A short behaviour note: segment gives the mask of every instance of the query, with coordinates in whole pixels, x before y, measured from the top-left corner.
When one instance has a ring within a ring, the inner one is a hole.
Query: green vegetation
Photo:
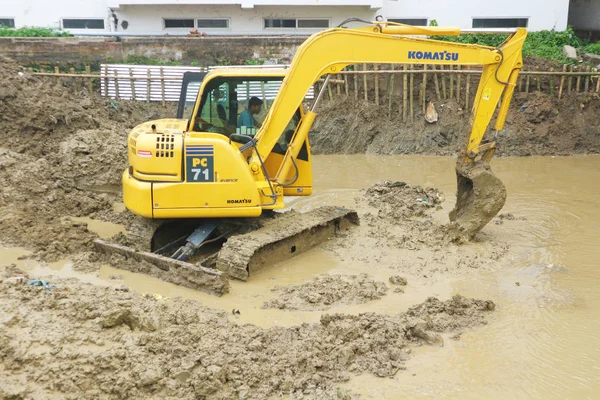
[[[600,42],[596,42],[598,43],[589,44],[583,48],[586,53],[590,53],[600,55]]]
[[[568,45],[578,48],[582,48],[583,44],[582,40],[577,37],[570,26],[568,29],[561,32],[553,30],[547,31],[529,32],[523,48],[523,55],[526,57],[537,57],[555,60],[566,63],[574,62],[565,58],[562,53],[563,46]],[[482,45],[495,47],[500,45],[509,35],[504,34],[467,34],[456,37],[445,37],[437,36],[432,38],[439,40],[462,43],[478,44]],[[590,44],[583,48],[585,52],[600,54],[600,42],[594,44]]]
[[[177,60],[163,60],[151,58],[143,56],[138,56],[128,55],[126,59],[122,62],[125,64],[144,65],[154,65],[173,66],[177,66],[181,63]]]
[[[248,59],[243,63],[246,65],[263,65],[265,61],[264,59]]]
[[[67,37],[72,35],[66,32],[61,31],[49,28],[33,27],[23,27],[18,29],[10,28],[0,24],[0,37]]]

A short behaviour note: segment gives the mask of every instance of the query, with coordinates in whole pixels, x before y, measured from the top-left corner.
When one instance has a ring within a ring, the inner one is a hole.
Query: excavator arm
[[[427,27],[415,27],[398,24],[373,22],[374,25],[354,29],[334,28],[313,35],[299,47],[277,96],[261,128],[256,135],[257,144],[249,163],[259,181],[268,179],[257,166],[270,154],[286,126],[300,105],[310,87],[322,76],[337,73],[349,65],[363,63],[483,66],[482,72],[471,115],[471,128],[465,150],[457,165],[458,188],[456,209],[451,213],[451,218],[472,236],[491,220],[503,206],[505,199],[505,189],[501,182],[493,176],[487,163],[495,152],[495,142],[482,144],[482,140],[501,99],[501,103],[494,128],[498,131],[502,129],[519,72],[522,67],[522,48],[527,34],[525,29],[517,29],[503,44],[496,48],[472,44],[457,43],[434,40],[406,35],[439,35],[455,36],[461,33],[459,28]],[[294,136],[274,181],[279,184],[287,177],[316,116],[313,106],[304,116]],[[480,204],[478,195],[485,193],[486,201]],[[478,172],[472,172],[476,163]],[[489,194],[494,192],[499,193],[494,197]]]

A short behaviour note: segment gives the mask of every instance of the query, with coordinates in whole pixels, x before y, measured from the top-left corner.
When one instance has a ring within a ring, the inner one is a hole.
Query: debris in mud
[[[408,283],[406,278],[399,275],[394,275],[389,278],[389,282],[393,285],[397,285],[406,286],[407,284]]]
[[[294,310],[324,310],[340,304],[346,305],[359,304],[378,299],[385,295],[388,289],[384,283],[376,281],[367,274],[358,275],[325,275],[319,276],[299,285],[291,286],[278,286],[271,290],[279,295],[278,297],[264,303],[262,308],[268,308]]]
[[[417,216],[421,217],[426,215],[426,211],[432,208],[436,208],[443,203],[444,198],[441,192],[434,188],[423,188],[419,186],[412,186],[400,181],[386,181],[374,185],[365,191],[364,196],[368,201],[371,206],[379,208],[381,213],[385,213],[385,217],[397,219],[405,219],[409,217]]]
[[[447,302],[431,299],[396,316],[387,316],[370,313],[355,315],[323,315],[318,323],[265,329],[248,324],[242,325],[229,321],[229,313],[208,310],[195,301],[176,299],[166,302],[144,297],[134,292],[117,292],[112,288],[84,284],[74,279],[55,278],[53,283],[71,289],[58,296],[39,296],[38,290],[26,285],[10,286],[0,291],[0,381],[0,397],[31,398],[59,397],[89,399],[104,397],[135,398],[162,398],[167,391],[172,398],[187,399],[206,398],[215,399],[238,398],[255,399],[301,393],[332,392],[337,383],[349,380],[352,373],[368,373],[383,377],[393,376],[405,368],[404,362],[409,356],[411,344],[420,344],[419,324],[426,324],[426,332],[455,334],[483,323],[492,303],[456,296]]]

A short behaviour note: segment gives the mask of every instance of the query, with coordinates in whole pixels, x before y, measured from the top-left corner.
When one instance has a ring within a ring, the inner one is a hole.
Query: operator
[[[249,128],[260,128],[261,124],[255,120],[253,115],[257,114],[261,112],[262,108],[263,101],[257,97],[250,97],[248,104],[248,108],[241,113],[238,122],[238,128],[244,127]]]

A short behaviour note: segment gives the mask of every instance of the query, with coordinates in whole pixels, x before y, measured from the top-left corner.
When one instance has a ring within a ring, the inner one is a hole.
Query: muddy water
[[[468,270],[460,275],[421,282],[410,280],[405,294],[390,293],[379,300],[356,306],[339,306],[326,312],[358,313],[368,311],[391,314],[404,310],[431,295],[446,299],[455,293],[493,300],[498,306],[488,325],[462,335],[459,341],[447,339],[444,348],[421,347],[414,350],[417,355],[408,362],[408,371],[399,373],[394,379],[381,379],[370,376],[354,377],[346,386],[367,398],[512,398],[593,398],[600,390],[600,322],[596,311],[600,303],[600,249],[596,246],[600,228],[600,178],[599,157],[570,157],[566,158],[532,157],[528,158],[499,158],[494,160],[494,170],[507,187],[509,197],[504,210],[518,217],[527,217],[527,221],[506,221],[501,225],[489,224],[485,230],[485,237],[509,243],[510,251],[502,269],[492,271]],[[231,318],[242,323],[250,322],[264,327],[317,321],[322,312],[263,310],[260,306],[274,295],[269,290],[277,285],[299,284],[306,278],[325,273],[345,274],[367,272],[377,280],[385,281],[395,271],[350,260],[336,260],[321,248],[307,252],[262,273],[245,283],[233,281],[230,295],[217,298],[147,277],[104,266],[96,276],[75,274],[68,260],[45,267],[18,258],[26,254],[22,249],[0,249],[1,262],[16,262],[37,276],[54,274],[77,276],[94,284],[125,285],[136,291],[197,299],[209,307],[241,311],[241,315]],[[442,220],[453,206],[455,185],[452,159],[443,157],[321,156],[314,158],[315,196],[290,200],[288,204],[300,210],[331,204],[352,207],[359,190],[383,179],[400,180],[424,186],[435,186],[446,193],[445,210],[436,215]],[[105,236],[122,228],[87,221],[88,227]]]

